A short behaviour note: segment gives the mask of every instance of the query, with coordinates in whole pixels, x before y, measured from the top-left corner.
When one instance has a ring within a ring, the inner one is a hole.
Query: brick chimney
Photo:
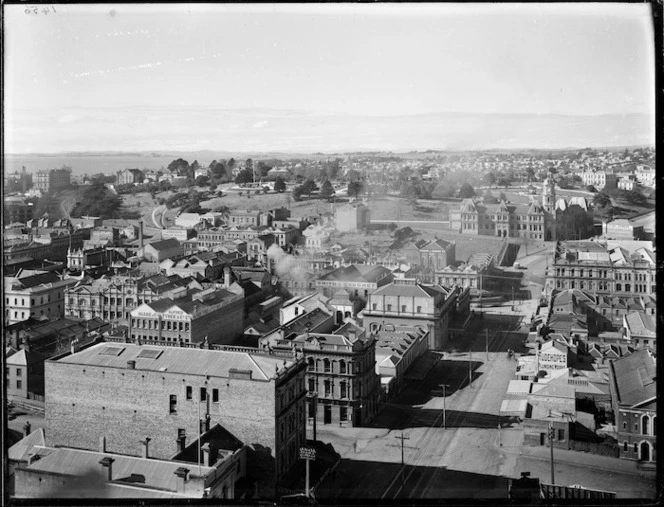
[[[183,467],[179,467],[174,473],[178,478],[176,491],[179,493],[184,493],[185,489],[185,484],[187,480],[188,474],[191,471],[188,469]]]
[[[130,369],[135,369],[136,361],[134,360],[130,360],[128,361],[127,362],[127,368]]]
[[[207,442],[201,446],[202,456],[202,461],[204,466],[212,466],[216,460],[213,456],[212,450],[209,442]]]
[[[31,432],[31,425],[29,421],[26,421],[25,426],[24,424],[23,431],[24,437],[27,437]]]
[[[107,469],[107,480],[110,481],[112,480],[112,464],[115,460],[109,456],[105,456],[99,463],[103,466],[102,467]]]
[[[224,274],[224,286],[228,288],[231,284],[231,270],[229,266],[225,266],[223,270]]]
[[[183,452],[186,446],[186,437],[185,435],[181,435],[176,439],[177,447],[177,452],[179,453]]]

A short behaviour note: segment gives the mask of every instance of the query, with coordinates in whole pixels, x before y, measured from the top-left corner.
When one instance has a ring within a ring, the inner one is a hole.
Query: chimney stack
[[[181,436],[180,434],[176,440],[177,446],[177,452],[179,453],[183,452],[186,446],[186,436],[182,434]]]
[[[139,222],[139,256],[143,248],[143,224],[142,220],[140,221]]]
[[[108,456],[106,456],[99,462],[102,466],[103,468],[107,468],[108,472],[107,473],[107,480],[110,481],[112,480],[112,464],[115,460],[112,458]]]
[[[136,360],[130,360],[128,361],[127,362],[127,368],[130,369],[135,369]]]
[[[27,437],[31,432],[31,425],[29,421],[26,421],[25,426],[24,424],[23,431],[24,437]]]
[[[200,448],[203,453],[203,462],[204,466],[212,467],[216,461],[217,456],[217,452],[210,446],[209,442],[207,442]]]
[[[228,288],[231,284],[231,270],[229,266],[225,266],[223,272],[224,270],[224,286]]]
[[[149,458],[149,443],[151,439],[148,437],[146,437],[145,440],[142,440],[141,443],[143,446],[143,451],[142,456],[145,460]]]
[[[188,469],[183,467],[179,467],[174,473],[178,477],[177,484],[177,493],[184,493],[185,489],[185,482],[186,484],[188,473],[191,471]]]

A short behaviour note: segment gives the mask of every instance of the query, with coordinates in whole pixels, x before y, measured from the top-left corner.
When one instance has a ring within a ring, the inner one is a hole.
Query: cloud
[[[259,129],[257,128],[263,128],[269,125],[269,121],[265,120],[261,121],[259,121],[253,124],[253,128]]]

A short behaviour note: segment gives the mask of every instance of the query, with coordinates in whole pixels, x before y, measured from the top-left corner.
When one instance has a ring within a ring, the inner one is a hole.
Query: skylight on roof
[[[156,359],[160,356],[162,352],[161,350],[147,349],[142,349],[137,356],[137,358],[141,358]]]
[[[107,355],[118,356],[126,349],[123,347],[106,346],[99,353],[99,355]]]

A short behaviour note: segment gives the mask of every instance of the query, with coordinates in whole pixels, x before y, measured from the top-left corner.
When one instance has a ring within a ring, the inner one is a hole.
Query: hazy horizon
[[[25,5],[5,5],[4,60],[5,154],[107,151],[219,150],[241,152],[264,151],[309,152],[556,148],[654,144],[654,47],[651,9],[645,4],[146,4],[62,5],[47,14],[25,14]]]

